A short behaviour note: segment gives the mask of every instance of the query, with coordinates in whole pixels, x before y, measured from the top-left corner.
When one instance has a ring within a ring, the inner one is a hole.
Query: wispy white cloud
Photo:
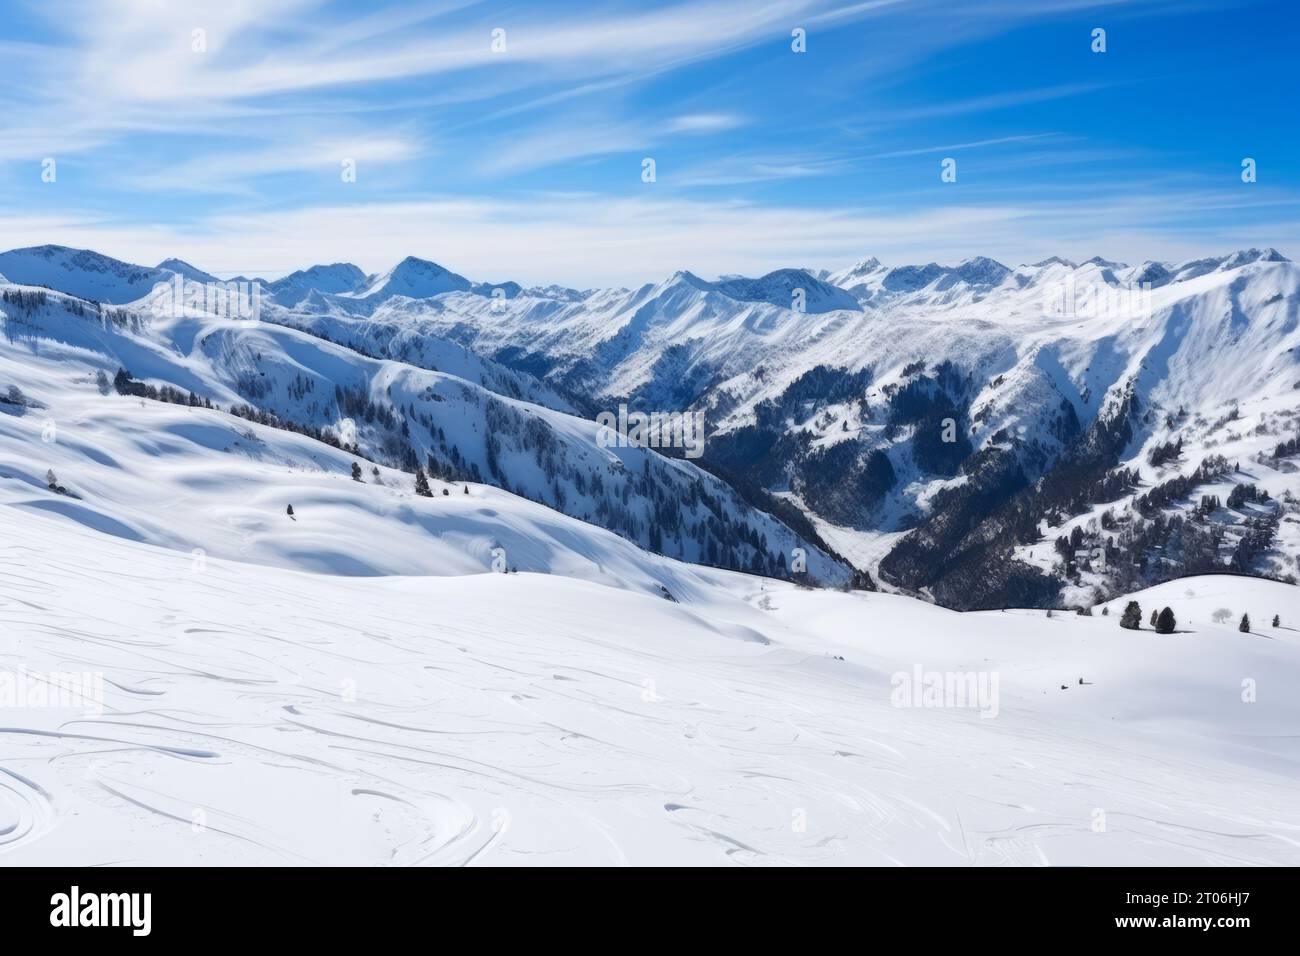
[[[576,77],[639,72],[663,63],[717,56],[768,36],[795,15],[819,6],[811,0],[779,0],[758,5],[741,0],[678,4],[665,8],[559,20],[542,12],[513,11],[493,18],[473,10],[445,29],[409,30],[413,23],[437,18],[409,9],[341,25],[333,21],[321,0],[201,0],[181,6],[138,0],[73,0],[49,5],[70,31],[72,59],[64,47],[48,49],[46,59],[59,58],[64,87],[94,91],[98,100],[119,106],[178,103],[187,107],[412,77],[429,77],[486,67],[544,66],[558,74]],[[194,51],[193,30],[204,30],[204,52]],[[504,48],[494,48],[492,30],[504,29]],[[520,85],[533,85],[536,75],[520,76]],[[443,13],[465,5],[445,5]]]
[[[888,158],[898,158],[930,154],[955,152],[1039,140],[1059,135],[1051,132],[1015,135],[973,141],[882,152],[873,154],[869,158],[879,159]]]
[[[744,152],[688,166],[670,177],[673,187],[692,188],[716,187],[828,176],[846,169],[850,161],[846,157],[800,150],[779,152],[771,151],[756,151]]]
[[[724,113],[697,113],[682,115],[674,118],[665,125],[668,132],[712,133],[734,129],[744,125],[744,119],[734,114]]]
[[[513,93],[561,97],[574,88],[612,88],[629,80],[738,49],[780,34],[792,17],[825,4],[826,0],[777,0],[757,5],[745,0],[722,0],[564,17],[525,7],[494,14],[468,2],[405,6],[340,20],[337,8],[320,0],[199,0],[181,5],[144,0],[53,0],[38,7],[61,42],[7,44],[16,80],[0,100],[9,127],[22,135],[0,144],[0,161],[84,152],[132,137],[220,131],[231,143],[211,142],[212,162],[191,164],[185,171],[193,188],[204,188],[199,175],[224,169],[303,168],[290,144],[281,160],[262,150],[251,165],[244,162],[259,141],[284,140],[282,118],[311,117],[321,138],[338,138],[337,120],[319,110],[320,97],[357,95],[394,81],[440,77],[446,105]],[[500,173],[612,151],[636,143],[631,123],[612,124],[601,130],[539,131],[533,144],[540,163],[509,147],[483,167]],[[722,131],[737,121],[722,112],[685,116],[653,134]],[[353,124],[368,122],[379,141],[389,119],[381,105],[374,118],[350,109]],[[214,176],[206,184],[217,191],[229,188],[232,176]],[[494,48],[492,30],[504,29],[504,49]],[[130,185],[141,177],[126,175],[118,185]]]
[[[505,174],[614,154],[643,152],[676,136],[722,132],[740,126],[744,120],[731,114],[693,114],[674,117],[665,121],[622,119],[608,116],[569,113],[558,121],[516,132],[504,138],[482,165],[483,170],[492,174]],[[639,175],[639,165],[633,164],[629,168]],[[644,157],[634,156],[637,163]]]
[[[201,152],[194,158],[138,167],[124,183],[144,189],[202,193],[222,192],[245,195],[254,195],[256,181],[263,177],[293,173],[329,173],[341,177],[343,162],[348,161],[357,178],[368,176],[373,169],[409,160],[425,153],[427,147],[417,139],[395,135],[377,136],[366,134],[351,137],[339,136],[330,139],[294,138],[287,143],[240,150],[227,150],[214,154]]]
[[[987,112],[1088,94],[1115,85],[1099,82],[1061,84],[1038,88],[1010,91],[1002,93],[944,102],[878,111],[877,115],[881,121],[896,122],[919,120]]]
[[[561,123],[518,132],[503,138],[481,165],[482,170],[489,175],[501,175],[618,153],[644,150],[657,140],[657,131],[640,124],[603,117],[592,116],[579,119],[571,116]]]

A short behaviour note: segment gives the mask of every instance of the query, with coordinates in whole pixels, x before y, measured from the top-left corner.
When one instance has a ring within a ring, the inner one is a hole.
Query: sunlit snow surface
[[[1284,628],[1247,636],[1207,620],[1219,603],[1248,611],[1262,626],[1273,609],[1296,619],[1294,588],[1248,579],[1189,579],[1138,600],[1185,605],[1190,633],[1164,637],[1118,629],[1115,617],[1044,616],[1042,611],[960,615],[893,595],[814,592],[742,575],[715,574],[711,592],[685,605],[577,579],[537,574],[346,578],[207,559],[105,536],[58,518],[4,507],[0,575],[0,664],[9,670],[103,672],[104,712],[5,708],[0,736],[0,861],[9,864],[221,863],[362,864],[1275,864],[1300,862],[1296,751],[1300,631]],[[892,707],[889,674],[913,667],[998,671],[1000,712]],[[1242,679],[1257,680],[1258,703],[1241,702]]]
[[[7,325],[0,341],[0,389],[20,387],[24,403],[0,403],[0,680],[26,683],[82,671],[102,678],[102,711],[85,700],[56,707],[0,696],[0,864],[675,864],[720,865],[1300,864],[1300,594],[1294,586],[1239,577],[1186,578],[1140,593],[1144,631],[1119,629],[1120,598],[1091,618],[1029,610],[961,615],[902,596],[821,591],[688,565],[647,553],[620,537],[495,488],[433,481],[434,498],[415,497],[409,476],[365,463],[364,484],[350,480],[351,454],[213,411],[100,394],[93,373],[119,365],[232,402],[228,373],[256,349],[283,360],[282,391],[296,369],[364,366],[355,356],[281,328],[238,329],[177,319],[136,338],[77,319],[56,296],[49,308]],[[996,717],[970,707],[894,707],[891,678],[916,669],[997,676]],[[451,374],[383,366],[374,386],[425,373],[449,390],[439,421],[469,432],[475,423]],[[548,412],[573,455],[596,455],[578,420]],[[1145,627],[1152,609],[1174,608],[1180,633],[1160,637]],[[495,548],[519,574],[491,572]],[[71,494],[49,491],[47,469]],[[210,333],[215,359],[195,345]],[[1249,612],[1255,633],[1235,629]]]

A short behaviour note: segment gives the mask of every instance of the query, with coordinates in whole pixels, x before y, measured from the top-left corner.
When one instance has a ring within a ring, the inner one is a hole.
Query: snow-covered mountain
[[[387,483],[412,488],[417,469],[463,488],[491,484],[675,558],[773,574],[798,568],[809,580],[828,584],[848,582],[849,568],[804,536],[748,503],[724,482],[685,460],[664,457],[644,447],[604,447],[595,421],[527,401],[527,377],[492,366],[457,347],[426,340],[417,344],[423,367],[370,354],[313,333],[270,322],[247,322],[187,309],[175,315],[125,308],[106,308],[58,293],[12,286],[0,291],[5,340],[0,353],[0,392],[16,389],[12,409],[41,408],[40,421],[97,420],[128,423],[137,404],[157,427],[142,438],[131,471],[160,475],[153,483],[113,481],[132,459],[125,453],[102,457],[86,445],[55,442],[36,459],[13,447],[10,479],[40,489],[50,468],[68,492],[54,503],[82,522],[119,530],[126,537],[184,548],[185,538],[150,514],[155,494],[190,500],[189,473],[215,449],[220,461],[265,460],[332,476],[326,488],[352,488],[351,464]],[[236,502],[257,496],[254,475],[227,484]],[[227,555],[229,540],[199,541],[192,545]],[[291,436],[288,448],[269,440],[257,424]],[[177,467],[180,485],[165,489],[166,462]],[[373,560],[336,559],[369,574]],[[406,558],[395,553],[382,567],[394,572]],[[269,562],[295,564],[275,550],[264,556]],[[406,473],[383,478],[382,466]],[[419,541],[429,533],[418,525],[412,532]],[[376,547],[387,547],[387,535],[377,534]]]
[[[1300,380],[1297,267],[1274,249],[1254,249],[1180,263],[1046,260],[1012,268],[980,256],[959,263],[887,266],[872,258],[835,274],[783,269],[758,279],[706,280],[683,270],[656,284],[561,297],[524,289],[494,297],[469,280],[434,266],[435,281],[359,309],[348,296],[319,296],[292,310],[291,322],[340,322],[448,339],[548,382],[578,407],[591,412],[627,400],[634,408],[703,410],[709,432],[704,464],[790,500],[840,552],[897,586],[952,603],[1049,603],[1080,599],[1077,563],[1050,558],[1056,535],[1072,533],[1067,520],[1094,511],[1038,501],[1013,507],[1038,511],[1011,531],[982,522],[1060,465],[1075,475],[1099,469],[1132,476],[1125,496],[1105,498],[1121,509],[1177,473],[1190,479],[1211,452],[1257,463],[1238,482],[1270,487],[1278,530],[1265,546],[1239,551],[1240,538],[1261,515],[1228,508],[1210,519],[1226,528],[1214,544],[1221,566],[1284,576],[1295,574],[1296,553],[1277,493],[1292,490],[1269,453],[1297,430],[1293,385]],[[1093,581],[1103,593],[1179,572],[1180,561],[1156,554],[1148,540],[1132,572]],[[1177,461],[1150,466],[1152,451],[1183,435],[1185,451]],[[958,539],[968,533],[988,539],[971,555]],[[964,571],[944,567],[940,554],[970,562]],[[929,521],[945,526],[924,545]],[[1080,443],[1096,453],[1082,462]],[[1200,501],[1168,502],[1184,509]]]
[[[446,293],[460,292],[501,299],[515,298],[522,290],[518,283],[509,281],[497,284],[487,283],[474,283],[436,263],[414,257],[407,257],[390,271],[381,275],[369,278],[363,286],[350,290],[371,309],[394,298],[421,300],[433,299]],[[334,290],[319,286],[320,292],[329,292]]]
[[[158,283],[171,281],[176,272],[164,266],[153,268],[129,264],[95,252],[51,245],[43,245],[0,253],[0,274],[15,284],[46,287],[94,301],[117,304],[135,301],[147,295]]]
[[[632,409],[703,413],[708,436],[700,462],[761,511],[779,510],[783,521],[890,585],[956,607],[1074,605],[1194,571],[1232,570],[1293,580],[1300,546],[1292,441],[1300,431],[1300,272],[1275,249],[1253,249],[1180,263],[1047,260],[1012,268],[981,256],[953,265],[886,265],[870,258],[839,272],[786,269],[755,279],[732,276],[710,281],[685,271],[635,289],[575,290],[477,282],[423,259],[407,258],[386,273],[368,278],[351,266],[317,267],[268,285],[262,323],[299,329],[373,357],[449,374],[546,410],[592,417],[626,402]],[[553,505],[573,495],[533,483],[527,493]],[[487,446],[476,462],[486,476]],[[263,370],[273,383],[285,369]]]
[[[757,279],[738,277],[726,278],[707,286],[730,298],[743,302],[762,302],[798,311],[816,314],[842,309],[856,310],[857,305],[853,298],[838,287],[815,278],[805,270],[785,269],[769,273]]]
[[[368,279],[360,268],[350,263],[336,263],[328,265],[317,265],[305,270],[300,270],[265,285],[276,303],[286,306],[298,305],[313,292],[335,294],[356,292],[364,287]]]
[[[202,283],[220,282],[218,278],[182,260],[175,258],[169,258],[160,262],[156,268],[160,272],[169,272],[181,276],[183,280]]]
[[[978,312],[979,302],[1025,280],[1127,269],[1111,263],[1023,267],[987,288],[988,265],[893,295],[914,305],[880,315],[875,267],[859,271],[858,307],[806,313],[759,299],[753,285],[684,275],[637,290],[454,291],[365,302],[365,288],[331,292],[332,266],[298,273],[288,307],[269,294],[255,320],[4,283],[0,297],[0,859],[12,864],[846,864],[1295,864],[1300,591],[1285,582],[1222,574],[1187,577],[1104,600],[1118,584],[1138,581],[1125,557],[1149,547],[1181,561],[1216,527],[1233,550],[1275,521],[1259,561],[1275,561],[1296,515],[1286,500],[1295,479],[1294,266],[1264,254],[1211,268],[1171,266],[1147,321],[1113,322]],[[751,370],[707,379],[692,400],[713,417],[704,461],[720,475],[640,447],[606,447],[588,411],[628,392],[569,389],[598,367],[626,373],[652,353],[648,390],[671,362],[690,393],[692,361],[727,363],[726,347],[751,348]],[[1014,565],[1057,580],[1052,599],[1092,606],[1090,616],[1015,609],[965,613],[859,587],[789,502],[801,505],[837,548],[883,546],[871,566],[937,574],[931,594]],[[530,313],[546,349],[474,351],[480,307],[512,327]],[[817,509],[853,512],[882,487],[861,513],[881,519],[896,502],[930,510],[911,530],[865,531],[826,522]],[[980,337],[924,299],[959,294]],[[936,441],[921,423],[958,419],[964,443]],[[657,350],[664,330],[692,327],[707,339]],[[605,336],[581,314],[603,310],[628,319]],[[879,335],[850,353],[852,323],[874,320]],[[561,352],[551,322],[591,335]],[[159,270],[200,283],[201,270],[169,259]],[[1157,635],[1145,621],[1168,606],[1176,630]],[[1140,630],[1118,626],[1130,600],[1139,603]],[[915,358],[898,335],[943,352]],[[779,300],[789,277],[759,286]],[[997,484],[1014,467],[1026,483]]]
[[[365,298],[382,301],[395,296],[422,299],[453,291],[467,291],[471,285],[470,281],[434,263],[408,256],[391,270],[370,282],[362,293]]]

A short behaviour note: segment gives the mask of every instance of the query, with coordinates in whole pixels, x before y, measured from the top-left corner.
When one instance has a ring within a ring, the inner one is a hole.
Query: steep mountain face
[[[276,303],[285,306],[292,306],[301,303],[314,292],[335,294],[355,292],[363,288],[367,281],[367,277],[360,268],[350,263],[337,263],[329,265],[317,265],[305,270],[301,270],[266,284],[267,289]]]
[[[355,461],[362,481],[413,483],[418,468],[457,493],[486,483],[622,536],[627,541],[671,558],[834,584],[848,583],[851,573],[843,563],[774,518],[746,503],[725,483],[687,461],[666,458],[645,447],[604,447],[595,423],[506,394],[529,390],[523,376],[494,368],[455,347],[422,342],[422,360],[433,356],[468,377],[369,355],[316,334],[271,322],[232,321],[189,309],[175,316],[123,307],[109,308],[58,293],[9,285],[1,291],[0,393],[17,396],[5,405],[12,416],[25,417],[35,401],[49,420],[116,421],[123,401],[138,401],[147,422],[174,414],[192,423],[172,422],[160,432],[142,422],[126,428],[150,428],[141,445],[182,470],[193,468],[213,451],[327,473],[345,482]],[[42,489],[48,459],[58,458],[56,510],[123,536],[177,545],[174,535],[141,529],[143,502],[103,493],[114,466],[85,445],[70,447],[59,442],[58,456],[11,450],[14,461],[29,462],[7,477]],[[71,411],[53,383],[71,379],[79,409]],[[250,424],[293,435],[288,447],[252,430]],[[182,495],[189,499],[202,484],[191,478]],[[143,486],[135,490],[149,500],[162,489]],[[103,407],[98,415],[88,415],[83,403]],[[175,413],[147,409],[181,406]],[[374,565],[357,559],[358,570]]]
[[[1136,472],[1127,498],[1173,477],[1144,463],[1152,445],[1173,440],[1163,417],[1184,410],[1187,427],[1259,405],[1259,443],[1241,445],[1236,455],[1250,458],[1286,436],[1284,414],[1300,372],[1295,359],[1296,267],[1274,250],[1249,250],[1179,264],[1147,262],[1132,267],[1096,257],[1080,264],[1055,257],[1013,269],[981,256],[955,265],[887,266],[873,259],[823,277],[788,269],[753,281],[731,277],[711,283],[686,271],[638,289],[597,291],[574,299],[525,292],[502,302],[461,290],[423,300],[402,299],[369,312],[365,321],[418,328],[545,379],[588,414],[613,406],[704,411],[709,435],[703,462],[728,477],[741,476],[799,507],[834,547],[897,586],[961,607],[1078,600],[1077,567],[1067,562],[1044,562],[1053,529],[1086,503],[1073,496],[1063,506],[1028,491],[1053,470],[1098,484],[1097,470]],[[1257,572],[1285,574],[1295,567],[1282,536],[1244,565]],[[1153,551],[1130,587],[1163,578]],[[1004,506],[1017,511],[1014,535],[1005,521],[986,522]],[[336,299],[313,303],[315,313],[343,315]],[[1236,534],[1226,535],[1222,564],[1231,565]],[[1113,573],[1095,582],[1103,594],[1120,586]],[[1195,441],[1215,444],[1229,437],[1206,429]],[[959,543],[968,535],[991,541],[975,549]],[[805,288],[803,310],[794,307],[793,288]],[[1201,463],[1185,455],[1182,470],[1190,475]]]
[[[830,275],[828,281],[852,293],[860,302],[885,301],[910,293],[927,291],[931,298],[950,290],[975,293],[996,287],[1006,280],[1011,273],[1007,266],[983,256],[967,259],[955,267],[945,267],[933,262],[922,266],[910,265],[889,268],[873,257],[862,261],[850,268]]]
[[[685,271],[633,290],[602,290],[581,295],[525,293],[509,299],[473,293],[454,293],[429,301],[398,300],[373,311],[377,320],[425,322],[430,331],[459,341],[474,350],[539,375],[596,409],[626,398],[659,408],[681,408],[695,403],[710,387],[728,376],[750,371],[761,353],[793,345],[812,328],[822,329],[843,324],[845,315],[858,314],[851,299],[804,272],[789,271],[757,280],[727,279],[713,284]],[[793,308],[795,289],[802,290],[803,312]],[[344,311],[346,302],[324,303]]]
[[[750,279],[742,277],[727,278],[704,286],[714,288],[723,295],[741,302],[762,302],[802,312],[818,314],[839,309],[858,310],[857,303],[852,296],[836,286],[815,278],[804,270],[786,269],[772,272],[758,279]]]
[[[436,335],[422,322],[399,322],[335,313],[311,314],[295,309],[286,310],[268,302],[263,305],[260,315],[262,321],[298,329],[339,344],[372,358],[386,358],[432,371],[444,372],[475,383],[491,391],[559,411],[573,413],[575,408],[572,402],[553,387],[520,370],[516,370],[471,351],[464,346]]]
[[[585,291],[475,282],[432,263],[409,258],[389,272],[342,288],[327,266],[299,273],[290,296],[272,296],[261,318],[372,357],[451,376],[538,410],[591,417],[619,409],[703,413],[707,435],[700,462],[760,511],[776,511],[807,540],[820,540],[887,584],[956,607],[1084,604],[1193,571],[1230,570],[1290,578],[1300,549],[1294,440],[1300,432],[1300,281],[1295,264],[1267,248],[1178,263],[1047,260],[1011,268],[981,256],[960,263],[889,266],[871,258],[838,273],[781,270],[753,280],[734,276],[711,282],[686,271],[638,288]],[[598,519],[651,547],[650,525],[677,537],[680,554],[711,560],[707,538],[693,551],[670,513],[678,488],[655,500],[655,520]],[[483,474],[513,489],[516,478],[489,469],[502,450],[485,441],[474,459]],[[581,492],[534,481],[526,493],[554,505]],[[736,546],[733,566],[760,568],[773,557]],[[492,430],[527,427],[493,410]],[[321,409],[291,409],[277,398],[276,413],[319,414]],[[450,453],[435,442],[416,457]]]

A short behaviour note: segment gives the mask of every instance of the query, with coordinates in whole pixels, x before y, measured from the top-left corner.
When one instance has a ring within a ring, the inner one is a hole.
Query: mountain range
[[[59,341],[58,370],[74,357],[81,375],[129,373],[132,380],[330,439],[373,466],[483,482],[614,533],[642,549],[690,562],[787,577],[797,562],[815,583],[883,587],[957,608],[1086,606],[1182,575],[1226,570],[1294,582],[1300,545],[1295,456],[1300,424],[1300,271],[1273,249],[1252,249],[1179,263],[1046,260],[1013,268],[981,256],[957,264],[885,265],[870,257],[844,270],[781,269],[760,277],[705,280],[685,270],[634,289],[577,289],[476,281],[412,256],[379,275],[346,263],[314,266],[276,280],[238,277],[261,294],[256,323],[241,323],[197,309],[160,317],[145,298],[160,281],[222,282],[177,258],[142,267],[89,251],[43,246],[0,253],[6,336],[46,361]],[[679,450],[606,446],[593,419],[624,404],[635,411],[702,414],[707,435],[702,459],[685,461]]]
[[[48,246],[0,254],[0,849],[6,864],[199,864],[1279,865],[1295,862],[1298,629],[1296,266],[1269,249],[1183,263],[1042,262],[1012,269],[986,259],[889,268],[871,259],[838,273],[798,269],[708,281],[686,271],[634,290],[482,283],[416,259],[374,276],[347,264],[318,265],[279,279],[218,278],[178,258],[140,267],[88,252]],[[637,442],[622,430],[638,411],[703,416],[703,456]]]

